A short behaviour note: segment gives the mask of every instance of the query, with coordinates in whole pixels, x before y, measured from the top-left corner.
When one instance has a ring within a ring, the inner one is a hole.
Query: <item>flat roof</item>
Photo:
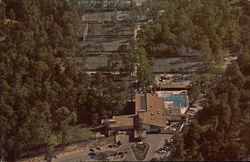
[[[126,127],[133,126],[133,119],[135,115],[136,114],[131,114],[133,115],[127,115],[115,116],[114,115],[112,119],[116,122],[111,124],[110,123],[110,128],[121,127]]]
[[[163,98],[158,96],[157,94],[151,93],[147,93],[143,95],[142,94],[138,94],[142,97],[145,97],[146,103],[146,112],[140,112],[138,113],[140,118],[144,121],[141,121],[145,124],[157,126],[161,127],[165,127],[166,125],[166,113],[164,107],[164,102]],[[139,100],[136,100],[136,101],[137,102]],[[136,98],[138,99],[140,98]],[[137,106],[139,106],[138,104]]]

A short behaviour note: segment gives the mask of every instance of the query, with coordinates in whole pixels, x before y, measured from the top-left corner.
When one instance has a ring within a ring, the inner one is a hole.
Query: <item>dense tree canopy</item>
[[[222,63],[224,54],[231,52],[237,53],[242,49],[249,48],[249,38],[246,34],[249,30],[249,19],[246,5],[249,9],[249,2],[242,0],[243,1],[235,0],[229,1],[225,0],[219,1],[197,0],[195,1],[163,1],[165,2],[152,1],[152,4],[158,4],[157,9],[152,11],[155,17],[153,24],[150,28],[144,28],[139,37],[140,46],[144,48],[148,54],[148,56],[155,57],[181,56],[186,55],[193,55],[197,53],[202,54],[204,61],[205,69],[213,72],[218,64]]]
[[[250,36],[249,27],[250,18],[249,11],[249,2],[244,0],[235,0],[229,1],[225,0],[219,1],[198,0],[194,1],[166,1],[158,6],[158,10],[153,11],[156,17],[153,24],[150,28],[144,28],[139,37],[139,46],[144,49],[149,57],[162,57],[192,55],[197,54],[202,55],[204,66],[203,74],[195,77],[190,86],[189,96],[191,104],[197,101],[201,95],[205,98],[203,109],[199,112],[197,121],[192,123],[182,139],[178,138],[171,157],[174,160],[241,160],[246,158],[249,154],[249,107],[250,91],[249,72],[250,66],[249,62],[250,52],[249,40]],[[224,71],[221,65],[225,63],[224,59],[225,53],[239,57],[236,62],[231,62],[231,65]]]
[[[120,82],[116,82],[113,76],[99,73],[91,76],[86,74],[77,66],[75,54],[79,53],[79,48],[76,31],[78,27],[78,18],[71,5],[70,1],[64,0],[1,0],[0,5],[0,110],[0,160],[5,159],[11,161],[18,159],[25,153],[38,148],[48,148],[55,137],[61,141],[55,144],[67,143],[70,129],[76,128],[76,124],[83,124],[87,126],[95,126],[103,118],[107,118],[121,112],[128,96],[127,91],[128,86]],[[121,61],[121,76],[133,76],[135,72],[136,80],[135,88],[144,90],[152,83],[151,68],[147,61],[146,55],[157,57],[167,57],[171,55],[183,55],[192,54],[195,50],[202,55],[207,73],[198,78],[194,85],[192,96],[195,101],[200,93],[206,94],[206,101],[203,109],[199,115],[197,123],[192,124],[189,131],[183,139],[179,138],[177,142],[176,155],[181,155],[176,159],[201,160],[232,160],[243,159],[245,154],[249,153],[249,128],[250,73],[249,38],[249,2],[244,0],[224,0],[220,1],[202,0],[194,1],[168,1],[163,3],[161,13],[153,9],[152,13],[158,13],[151,28],[143,28],[138,40],[139,44],[131,44],[131,48],[121,48],[120,51],[130,51],[120,58],[113,57],[109,67],[112,74],[118,65],[116,61]],[[223,76],[217,75],[216,70],[216,65],[223,61],[223,51],[237,53],[238,61],[227,69]]]
[[[71,60],[66,58],[72,57],[77,50],[76,32],[75,31],[77,19],[70,6],[66,1],[16,1],[3,1],[0,6],[5,6],[2,10],[5,17],[4,22],[1,26],[1,29],[6,36],[6,40],[0,42],[1,54],[0,70],[1,72],[1,84],[2,88],[1,95],[1,114],[0,116],[1,126],[1,150],[5,150],[0,154],[12,160],[18,157],[22,153],[40,145],[48,144],[51,135],[59,133],[65,134],[65,129],[69,123],[71,126],[75,120],[67,119],[70,116],[75,119],[76,108],[79,103],[78,96],[85,91],[77,87],[84,84],[84,77]]]
[[[249,110],[250,106],[249,102],[250,96],[250,91],[249,82],[250,76],[248,72],[244,72],[241,60],[241,55],[237,62],[231,65],[227,70],[215,87],[210,90],[207,94],[203,109],[201,111],[198,115],[198,121],[194,123],[190,127],[184,138],[186,150],[185,159],[192,160],[196,159],[197,155],[201,156],[205,160],[243,160],[249,153],[249,126],[250,120],[249,116],[250,111]],[[192,142],[197,143],[196,147],[190,145]],[[250,61],[249,59],[243,61]],[[248,70],[250,67],[248,63]]]
[[[79,53],[79,47],[77,39],[77,31],[79,20],[68,0],[3,0],[0,4],[0,12],[1,16],[0,27],[0,37],[6,36],[6,39],[0,41],[0,59],[1,87],[0,126],[1,138],[0,143],[1,157],[11,161],[21,157],[23,153],[28,152],[37,148],[43,148],[49,146],[56,136],[58,143],[67,143],[70,135],[69,131],[78,124],[83,124],[86,126],[94,126],[99,123],[100,119],[109,117],[122,111],[127,95],[124,90],[125,88],[123,84],[112,80],[99,73],[93,76],[89,76],[83,72],[81,68],[77,66],[75,54]]]
[[[249,6],[249,2],[242,0],[244,1],[220,1],[220,4],[215,1],[202,1],[209,5],[213,5],[215,7],[205,11],[207,12],[211,12],[211,14],[207,13],[207,19],[198,22],[206,23],[212,14],[212,10],[218,8],[223,9],[218,17],[220,22],[220,15],[223,15],[221,22],[229,23],[225,27],[219,26],[228,30],[228,32],[222,31],[217,32],[217,36],[211,33],[212,38],[206,37],[209,39],[200,47],[204,58],[204,64],[207,68],[207,73],[204,74],[196,78],[192,84],[190,93],[191,101],[195,101],[200,94],[205,95],[205,100],[203,104],[203,109],[197,114],[197,121],[193,122],[183,137],[184,141],[184,149],[180,155],[173,159],[194,160],[242,160],[249,157],[249,126],[250,106],[249,102],[250,96],[249,77],[250,61],[249,57],[250,55],[249,40],[250,34],[248,26],[249,26],[249,13],[246,12],[246,6]],[[216,73],[210,59],[216,59],[216,49],[228,49],[238,57],[237,61],[231,63],[224,72]],[[213,24],[206,24],[207,27],[217,25],[217,19],[214,19]],[[247,20],[243,24],[242,19]],[[216,30],[219,28],[211,27]],[[210,42],[215,41],[216,43]]]

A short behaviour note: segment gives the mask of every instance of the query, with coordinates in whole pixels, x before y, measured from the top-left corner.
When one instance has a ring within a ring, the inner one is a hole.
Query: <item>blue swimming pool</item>
[[[166,92],[162,92],[164,93],[161,93],[161,97],[165,98],[164,99],[164,101],[173,101],[173,105],[172,106],[177,108],[180,107],[187,107],[187,94],[185,93],[178,94],[174,94]]]

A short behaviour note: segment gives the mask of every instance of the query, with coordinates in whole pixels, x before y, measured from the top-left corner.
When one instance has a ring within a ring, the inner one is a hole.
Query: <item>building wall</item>
[[[133,126],[125,126],[121,127],[109,128],[112,130],[126,130],[133,129]]]
[[[145,129],[147,133],[157,132],[161,132],[161,131],[163,128],[156,126],[145,124],[143,124],[143,129]]]
[[[108,136],[112,135],[119,130],[121,131],[125,131],[127,133],[125,134],[130,134],[132,132],[133,128],[133,126],[127,126],[125,127],[116,127],[110,128],[108,132]]]
[[[150,132],[150,125],[146,124],[143,124],[143,128],[144,130],[145,128],[146,132]]]
[[[179,115],[169,115],[168,117],[167,115],[167,120],[172,121],[181,121],[182,117]]]
[[[173,107],[169,108],[171,110],[171,114],[179,115],[183,115],[181,113],[181,108],[171,108]]]
[[[161,127],[159,127],[151,125],[150,127],[150,131],[153,132],[160,132],[161,131]]]

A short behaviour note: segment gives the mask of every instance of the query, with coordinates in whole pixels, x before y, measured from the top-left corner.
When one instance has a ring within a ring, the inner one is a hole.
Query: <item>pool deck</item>
[[[170,109],[173,110],[174,115],[175,114],[174,112],[178,110],[181,110],[179,111],[181,112],[177,111],[179,112],[176,114],[181,114],[185,113],[186,110],[188,106],[189,101],[188,98],[188,94],[187,90],[182,90],[180,91],[159,91],[155,92],[157,93],[159,97],[164,97],[161,95],[165,93],[172,94],[176,94],[174,95],[182,94],[186,94],[186,98],[184,102],[183,100],[185,106],[177,107],[173,107],[173,102],[175,101],[165,101],[164,99],[164,106],[166,109]]]

